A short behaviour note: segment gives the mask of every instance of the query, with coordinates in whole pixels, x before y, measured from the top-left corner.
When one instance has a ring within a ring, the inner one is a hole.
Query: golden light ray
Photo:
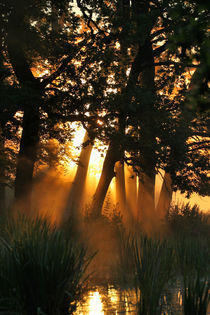
[[[88,169],[86,181],[85,196],[85,203],[88,204],[91,202],[94,193],[97,187],[100,178],[104,160],[108,146],[102,145],[104,144],[97,140],[94,144],[91,154]],[[78,123],[71,123],[71,128],[75,129],[75,135],[69,145],[68,152],[69,150],[69,157],[67,153],[67,155],[63,165],[67,172],[68,177],[73,179],[75,175],[77,169],[77,165],[76,160],[79,158],[85,133],[85,129],[81,127]],[[177,202],[190,202],[192,205],[196,203],[199,205],[201,210],[205,212],[210,211],[209,202],[209,197],[202,197],[194,193],[189,200],[185,198],[185,196],[178,192],[173,194],[172,201],[176,203]],[[164,173],[160,171],[160,174],[157,174],[156,178],[155,193],[155,202],[156,206],[159,196],[160,190],[162,185],[162,181]],[[115,178],[112,179],[109,189],[109,201],[113,207],[116,203]]]

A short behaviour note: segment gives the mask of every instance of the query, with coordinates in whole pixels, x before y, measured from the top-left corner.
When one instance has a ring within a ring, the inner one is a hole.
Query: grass
[[[209,214],[203,213],[197,205],[192,206],[188,203],[184,204],[173,205],[169,210],[167,220],[171,238],[173,239],[176,256],[177,267],[177,272],[181,277],[183,285],[183,292],[184,314],[187,315],[205,315],[207,312],[207,308],[210,301],[210,297],[209,292],[210,288],[209,279],[209,268],[210,262],[209,249],[210,229],[208,219],[209,221]]]
[[[135,261],[133,247],[133,237],[131,234],[127,235],[125,231],[126,230],[120,230],[118,235],[119,237],[118,241],[119,247],[118,249],[119,253],[119,260],[118,267],[116,271],[116,274],[117,282],[125,289],[132,287],[137,287],[136,284],[135,265]]]
[[[182,279],[183,283],[184,307],[184,315],[192,315],[190,314],[198,315],[203,315],[207,314],[207,308],[210,301],[210,297],[209,290],[210,292],[209,273],[209,265],[210,261],[209,250],[207,241],[202,240],[195,238],[190,237],[186,238],[180,237],[176,242],[176,254],[177,262]]]
[[[87,249],[71,238],[76,234],[72,229],[66,233],[51,225],[45,220],[40,218],[30,219],[22,216],[8,220],[2,225],[3,233],[0,239],[0,314],[43,315],[64,315],[72,313],[83,292],[85,283],[85,270],[92,258],[87,258]],[[128,288],[135,287],[139,297],[138,314],[145,315],[155,315],[161,313],[162,304],[161,296],[170,279],[174,277],[174,270],[176,270],[176,277],[182,279],[183,289],[184,315],[206,315],[209,299],[209,262],[208,239],[209,227],[205,217],[196,207],[192,208],[188,204],[181,207],[175,206],[171,211],[168,220],[171,233],[167,235],[168,239],[151,238],[142,234],[127,235],[120,218],[117,214],[112,220],[106,219],[104,224],[108,224],[106,220],[117,230],[113,233],[119,242],[119,257],[118,280],[120,279],[120,285],[124,285]],[[88,220],[87,225],[92,222]]]
[[[160,296],[165,286],[168,282],[172,275],[172,267],[174,258],[174,254],[173,250],[168,241],[156,239],[152,239],[146,236],[141,236],[133,240],[133,246],[135,261],[137,283],[139,287],[140,291],[139,314],[146,315],[153,315],[157,314],[161,312],[161,305],[159,305]]]
[[[163,292],[166,285],[173,281],[181,279],[183,290],[183,310],[185,315],[206,315],[208,305],[210,301],[209,266],[210,266],[209,245],[209,240],[210,232],[208,220],[208,215],[203,214],[196,205],[191,207],[188,202],[187,204],[177,205],[172,206],[169,212],[167,220],[168,224],[168,232],[165,236],[166,239],[151,238],[142,234],[134,236],[128,235],[125,232],[120,235],[119,242],[119,273],[118,277],[126,287],[133,286],[137,288],[140,293],[139,298],[139,314],[144,315],[161,314],[161,301],[160,297]]]
[[[5,228],[4,236],[0,240],[0,313],[5,314],[17,314],[28,315],[39,314],[60,315],[71,314],[75,308],[77,302],[80,298],[82,293],[84,281],[83,277],[87,266],[92,258],[87,258],[86,249],[81,245],[65,238],[63,232],[51,225],[45,220],[40,218],[30,219],[23,216],[20,216],[15,219],[10,219]]]
[[[169,242],[165,240],[153,239],[143,235],[133,236],[132,235],[121,237],[120,252],[120,262],[121,260],[120,268],[121,276],[126,284],[128,284],[130,280],[136,289],[136,292],[140,291],[138,307],[138,314],[145,315],[153,315],[161,313],[161,305],[159,305],[161,295],[165,286],[168,282],[172,275],[172,270],[174,258],[174,251]]]
[[[206,238],[210,239],[209,215],[209,213],[203,213],[197,205],[192,206],[188,203],[184,204],[183,202],[179,204],[175,204],[171,206],[168,212],[167,218],[168,229],[172,236],[176,236],[182,233],[184,237],[187,236],[199,238]]]

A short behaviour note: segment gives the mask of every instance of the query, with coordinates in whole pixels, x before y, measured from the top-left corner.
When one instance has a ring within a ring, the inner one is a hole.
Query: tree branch
[[[205,149],[209,150],[210,146],[210,145],[205,145],[207,146],[197,147],[199,148],[195,147],[197,148],[192,148],[187,151],[190,152],[201,150],[205,150]]]
[[[183,66],[191,68],[197,68],[198,66],[199,65],[190,64],[186,64],[186,65],[182,63],[169,60],[170,61],[156,62],[152,64],[145,64],[144,67],[159,66],[170,66],[172,65],[181,66],[179,67]]]
[[[160,35],[167,30],[165,29],[167,28],[162,28],[156,31],[149,35],[151,36],[149,36],[150,40],[151,40]]]
[[[91,10],[87,8],[83,8],[85,7],[81,4],[81,0],[77,0],[77,4],[83,14],[83,15],[87,20],[88,21],[87,24],[91,31],[92,36],[94,36],[94,31],[91,25],[91,22],[99,32],[99,33],[104,35],[104,37],[109,37],[104,33],[107,33],[103,30],[102,30],[92,18],[92,14],[93,14],[92,10]],[[86,14],[85,10],[88,11],[89,15],[89,16]]]
[[[65,70],[68,65],[68,64],[73,58],[73,56],[68,56],[64,58],[58,68],[49,76],[43,79],[42,78],[41,85],[44,88],[45,87],[53,81]]]
[[[72,60],[72,59],[76,57],[78,53],[86,44],[86,39],[85,39],[78,43],[77,47],[75,47],[75,53],[67,56],[62,59],[61,63],[56,70],[47,77],[43,78],[41,82],[41,86],[44,88],[45,87],[58,77],[67,67],[68,65]],[[73,71],[72,72],[73,74]]]
[[[80,114],[73,114],[65,116],[64,116],[61,114],[57,113],[53,114],[55,113],[50,113],[49,115],[49,119],[55,119],[55,118],[60,121],[63,122],[73,122],[77,121],[82,122],[86,122],[90,123],[93,119],[93,117],[88,116]]]
[[[153,56],[156,57],[158,56],[166,50],[167,46],[167,42],[165,43],[161,46],[157,48],[153,51]]]

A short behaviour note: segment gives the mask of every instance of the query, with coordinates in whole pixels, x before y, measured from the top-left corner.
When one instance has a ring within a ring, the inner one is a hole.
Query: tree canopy
[[[209,163],[206,152],[209,148],[208,120],[209,76],[210,63],[207,52],[209,47],[208,8],[201,1],[169,1],[163,0],[145,1],[125,0],[105,1],[101,0],[93,1],[79,0],[75,1],[55,0],[30,1],[0,0],[1,18],[1,47],[0,64],[1,76],[0,127],[4,141],[10,140],[20,142],[16,165],[15,186],[16,198],[20,199],[31,191],[34,170],[40,139],[56,137],[62,142],[72,135],[58,133],[55,127],[58,123],[80,121],[89,134],[89,141],[100,140],[109,146],[107,156],[110,175],[107,186],[114,175],[114,166],[117,161],[125,162],[133,167],[148,194],[154,194],[155,174],[161,169],[170,174],[173,190],[181,190],[189,195],[194,191],[206,196],[209,191],[208,176],[207,171]]]

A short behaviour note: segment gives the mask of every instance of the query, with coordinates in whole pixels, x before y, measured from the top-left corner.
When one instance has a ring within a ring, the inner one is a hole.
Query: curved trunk
[[[121,154],[119,149],[118,151],[118,146],[113,143],[111,144],[110,144],[104,161],[102,170],[100,178],[95,194],[94,193],[91,209],[92,207],[92,212],[93,216],[99,217],[101,214],[104,201],[111,181],[115,175],[114,169],[115,165],[116,162],[120,160],[120,156]]]
[[[88,170],[90,157],[92,150],[93,146],[90,142],[87,146],[83,146],[81,152],[77,169],[75,177],[71,187],[66,206],[64,211],[63,221],[67,221],[70,217],[75,220],[79,217],[83,199],[84,197],[84,193],[86,182],[86,178]],[[84,137],[83,143],[86,143],[89,139],[90,141],[87,131]]]
[[[171,175],[169,173],[165,173],[163,180],[162,187],[160,193],[159,198],[156,209],[158,215],[161,220],[163,220],[165,217],[170,206],[172,199],[172,193],[173,193],[171,185],[172,183]]]
[[[42,91],[39,80],[34,77],[32,73],[29,65],[25,57],[24,50],[23,48],[25,43],[20,40],[21,26],[21,22],[24,18],[22,11],[15,8],[11,13],[8,24],[7,47],[10,61],[22,91],[25,95],[24,100],[22,104],[24,113],[23,116],[22,133],[17,163],[15,185],[15,208],[26,213],[30,213],[31,207],[31,194],[34,164],[36,159],[37,145],[39,141],[39,127],[40,121],[39,112],[39,108],[42,101]]]

